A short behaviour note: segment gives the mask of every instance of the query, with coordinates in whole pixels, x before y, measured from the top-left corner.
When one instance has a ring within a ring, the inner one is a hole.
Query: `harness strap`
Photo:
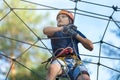
[[[52,57],[49,58],[45,61],[40,64],[45,64],[45,69],[47,69],[48,64],[52,61]],[[45,63],[46,63],[46,64]]]
[[[70,55],[63,57],[59,57],[56,59],[61,59],[65,64],[66,67],[67,65],[65,59],[65,58],[69,57],[74,59],[75,60],[75,64],[72,68],[71,71],[73,72],[76,67],[81,64],[82,64],[82,61],[79,60],[75,54],[74,55]],[[61,75],[57,75],[60,77],[68,77],[64,75],[64,71]]]
[[[76,63],[75,66],[77,66],[77,65],[82,63],[78,58],[76,54],[73,53],[73,49],[70,47],[65,47],[67,48],[62,48],[62,50],[59,54],[54,57],[50,57],[47,61],[41,62],[43,63],[41,64],[46,63],[46,67],[45,65],[46,69],[48,64],[49,63],[56,59],[61,59],[63,62],[64,60],[64,62],[66,65],[65,58],[69,57],[74,59]]]
[[[62,57],[58,57],[58,59],[62,59],[60,60],[64,61],[65,65],[66,64],[65,59],[66,57],[70,57],[74,59],[76,63],[75,63],[74,67],[75,67],[80,64],[82,64],[82,61],[79,60],[75,54],[71,55],[70,55]]]

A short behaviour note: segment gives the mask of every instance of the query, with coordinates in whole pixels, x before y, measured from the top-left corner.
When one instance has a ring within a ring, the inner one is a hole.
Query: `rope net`
[[[16,70],[20,70],[24,69],[24,70],[23,74],[25,71],[28,76],[27,72],[31,72],[31,74],[37,78],[32,79],[26,78],[26,80],[45,80],[45,76],[44,78],[43,75],[38,72],[33,69],[33,67],[35,68],[42,65],[41,63],[43,59],[47,59],[48,57],[52,55],[51,46],[48,45],[50,39],[40,35],[40,34],[44,35],[43,34],[41,29],[38,33],[34,28],[34,25],[38,30],[39,28],[38,27],[48,24],[49,19],[45,21],[44,21],[38,25],[33,24],[29,24],[33,22],[32,21],[28,22],[26,21],[32,16],[31,12],[36,11],[38,12],[34,15],[41,15],[47,12],[54,13],[50,15],[55,17],[54,18],[50,18],[50,20],[55,20],[57,12],[62,9],[67,10],[73,13],[75,17],[74,18],[75,21],[74,24],[81,27],[77,28],[93,41],[94,46],[94,50],[91,52],[88,51],[79,45],[80,51],[80,55],[83,61],[88,69],[89,72],[91,77],[91,80],[112,80],[112,79],[116,80],[120,80],[119,75],[120,77],[120,69],[118,65],[119,63],[120,65],[120,48],[119,44],[120,45],[119,41],[120,41],[119,37],[120,31],[119,33],[120,27],[120,19],[119,14],[120,16],[120,12],[119,3],[118,5],[119,0],[109,1],[105,1],[107,3],[102,3],[103,1],[97,1],[101,3],[98,3],[94,0],[89,1],[81,0],[74,0],[64,1],[60,0],[56,1],[45,1],[33,0],[35,1],[29,0],[16,0],[21,4],[19,8],[17,5],[11,5],[14,3],[10,3],[10,0],[1,0],[0,3],[5,5],[6,10],[0,9],[2,10],[1,12],[5,14],[1,16],[0,17],[0,29],[4,30],[4,27],[3,23],[10,20],[8,20],[10,15],[14,15],[15,19],[15,23],[8,22],[9,26],[7,26],[7,29],[10,30],[11,24],[18,24],[22,24],[21,29],[20,27],[21,33],[19,34],[23,35],[27,34],[26,38],[30,38],[26,41],[24,38],[20,37],[17,36],[13,37],[15,35],[8,35],[13,33],[14,32],[17,34],[15,31],[18,28],[17,25],[13,26],[14,30],[9,33],[5,32],[7,31],[3,31],[3,33],[4,34],[0,34],[0,51],[1,49],[0,56],[1,62],[0,62],[2,66],[0,67],[1,73],[0,71],[0,79],[3,80],[9,80],[9,78],[13,80],[20,80],[18,79],[13,79],[16,74]],[[8,39],[11,43],[7,43],[10,44],[6,46],[2,43],[3,39],[6,44]],[[19,15],[24,11],[29,11],[29,13],[27,14]],[[32,59],[32,63],[26,63],[23,61],[28,61]],[[24,47],[20,53],[19,50],[21,46],[25,46]],[[16,45],[9,45],[12,43],[16,43],[17,45],[16,47],[12,47]],[[22,16],[24,15],[28,15],[27,20]],[[9,51],[9,49],[13,50],[14,53],[17,53],[15,54],[11,54],[13,53]],[[26,33],[21,34],[23,29],[24,29]],[[29,31],[31,36],[32,34],[32,38],[29,37],[28,31]],[[6,49],[2,49],[2,45],[6,47]],[[33,42],[27,42],[32,39],[33,37]],[[113,73],[116,75],[111,75],[111,73]],[[26,6],[21,5],[24,3]],[[29,5],[32,5],[28,7],[25,7]],[[43,56],[47,54],[49,56]],[[43,69],[45,68],[43,67],[39,67]],[[21,78],[20,74],[22,74],[22,71],[19,75]],[[46,18],[44,17],[44,15],[42,19]],[[7,33],[7,35],[3,35],[6,33]],[[69,80],[69,78],[64,79]],[[26,56],[30,55],[30,57]],[[39,64],[36,62],[40,62]],[[43,74],[47,74],[45,73],[43,72]],[[28,53],[31,52],[31,54]],[[59,6],[62,5],[64,6]],[[38,17],[33,17],[36,18]],[[16,48],[15,50],[13,49]],[[35,51],[32,50],[34,49]],[[39,51],[41,52],[36,52]],[[39,54],[34,54],[37,53]]]

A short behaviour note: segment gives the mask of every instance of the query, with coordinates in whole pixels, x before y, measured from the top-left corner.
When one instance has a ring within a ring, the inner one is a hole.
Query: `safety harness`
[[[75,53],[73,53],[73,49],[71,47],[67,47],[65,48],[61,48],[61,52],[55,56],[53,56],[49,58],[47,58],[49,59],[43,62],[42,63],[42,64],[46,63],[45,68],[47,69],[48,64],[57,59],[58,59],[62,60],[66,65],[65,58],[67,58],[68,57],[74,59],[76,61],[76,65],[75,63],[74,68],[78,65],[82,63],[82,60],[81,62]],[[60,49],[59,48],[59,50],[60,50]],[[56,51],[57,53],[57,50]]]

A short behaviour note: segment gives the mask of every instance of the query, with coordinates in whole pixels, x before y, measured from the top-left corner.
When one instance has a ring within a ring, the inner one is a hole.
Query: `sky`
[[[82,15],[75,14],[75,21],[74,23],[83,34],[85,34],[85,36],[93,42],[93,43],[98,42],[102,39],[104,33],[107,26],[108,25],[108,27],[106,31],[105,35],[103,39],[103,41],[107,42],[118,47],[119,47],[120,43],[119,44],[120,40],[117,36],[116,38],[116,34],[112,33],[111,31],[115,30],[119,30],[119,28],[114,24],[116,23],[110,22],[109,25],[108,24],[108,20],[103,20],[95,18]],[[111,16],[113,12],[113,10],[114,9],[101,6],[90,4],[82,2],[78,2],[77,7],[80,11],[77,11],[77,13],[79,13],[89,15],[96,16],[95,15],[91,14],[89,14],[81,11],[87,11],[93,13],[99,14],[107,16]],[[75,7],[75,2],[73,2],[69,0],[27,0],[25,1],[30,1],[36,3],[45,5],[53,7],[60,9],[74,9]],[[108,80],[112,76],[108,73],[109,69],[108,68],[101,66],[99,68],[99,74],[98,79],[97,78],[97,71],[98,67],[97,64],[91,64],[91,63],[86,66],[87,67],[89,72],[91,76],[91,80]],[[95,63],[97,63],[99,59],[94,57],[84,56],[83,55],[99,56],[99,51],[100,47],[98,46],[101,44],[97,43],[99,44],[94,44],[94,50],[91,52],[85,49],[79,43],[79,50],[82,55],[81,54],[81,58],[84,60],[85,59],[90,60]],[[93,3],[105,5],[110,6],[118,6],[120,9],[120,0],[83,0],[86,1],[91,2]],[[56,22],[56,16],[59,10],[40,10],[42,11],[38,11],[38,13],[41,12],[41,14],[48,12],[50,13],[50,20],[53,20],[51,21]],[[118,64],[118,61],[113,62],[112,60],[105,59],[101,59],[100,62],[101,64],[106,65],[113,68],[114,66]],[[120,21],[120,11],[113,13],[113,19]],[[44,26],[49,25],[51,24],[48,24],[47,20],[40,26]],[[103,51],[104,49],[102,48],[101,56],[106,56]],[[39,9],[42,8],[46,8],[39,5],[37,5],[38,10]],[[46,45],[51,43],[46,41],[44,41]],[[75,11],[73,10],[69,10],[73,12]],[[95,17],[100,17],[102,16],[97,16]],[[102,18],[104,18],[103,16]],[[109,19],[108,17],[107,19]],[[50,45],[49,47],[51,47]]]
[[[99,42],[102,38],[108,23],[108,21],[94,18],[86,16],[80,15],[76,15],[75,18],[75,22],[74,24],[78,27],[78,31],[79,30],[87,36],[91,41],[95,42]],[[101,6],[94,5],[86,3],[78,2],[77,7],[78,9],[94,13],[103,15],[110,16],[112,15],[113,10],[112,8],[108,8]],[[110,75],[108,71],[112,71],[111,70],[105,67],[101,66],[99,68],[99,75],[97,78],[97,72],[98,66],[95,64],[89,64],[86,66],[88,69],[88,70],[91,74],[91,80],[109,80],[111,77],[111,73]],[[48,1],[44,0],[45,1],[41,0],[41,1],[38,0],[38,4],[39,3],[54,7],[61,9],[65,9],[70,8],[74,9],[75,5],[75,3],[71,1],[67,0],[52,0]],[[120,39],[116,37],[117,36],[113,33],[110,32],[113,30],[120,29],[112,22],[110,22],[104,37],[103,40],[103,41],[108,42],[111,44],[116,45],[118,48],[120,44],[120,42],[119,44]],[[98,4],[106,5],[109,6],[116,6],[120,7],[119,0],[87,0],[83,0],[85,1],[92,2]],[[88,55],[99,56],[99,48],[100,50],[99,44],[94,44],[94,50],[91,52],[90,52],[86,50],[80,45],[79,44],[79,49],[80,53]],[[118,61],[116,61],[114,62],[108,59],[101,59],[100,62],[101,64],[106,65],[113,68],[114,67],[113,64],[116,65],[117,65]],[[98,58],[94,58],[86,56],[81,56],[83,60],[87,58],[89,61],[89,59],[93,62],[97,63],[98,62]],[[51,14],[51,19],[54,21],[56,21],[55,18],[58,11],[58,10],[56,11],[52,10],[54,11],[49,11],[52,15]],[[115,17],[115,20],[119,20],[120,22],[120,12],[116,12],[113,16],[114,19]],[[101,54],[102,56],[106,56],[102,51]],[[76,12],[81,13],[86,14],[86,13],[79,11]],[[107,19],[109,19],[108,17]],[[104,50],[103,48],[102,50]]]

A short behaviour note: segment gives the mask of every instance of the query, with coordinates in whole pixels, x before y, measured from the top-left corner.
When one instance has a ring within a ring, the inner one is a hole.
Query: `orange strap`
[[[73,53],[73,49],[71,47],[67,47],[63,49],[56,57],[56,58],[60,57],[64,57],[68,55],[72,55]]]

